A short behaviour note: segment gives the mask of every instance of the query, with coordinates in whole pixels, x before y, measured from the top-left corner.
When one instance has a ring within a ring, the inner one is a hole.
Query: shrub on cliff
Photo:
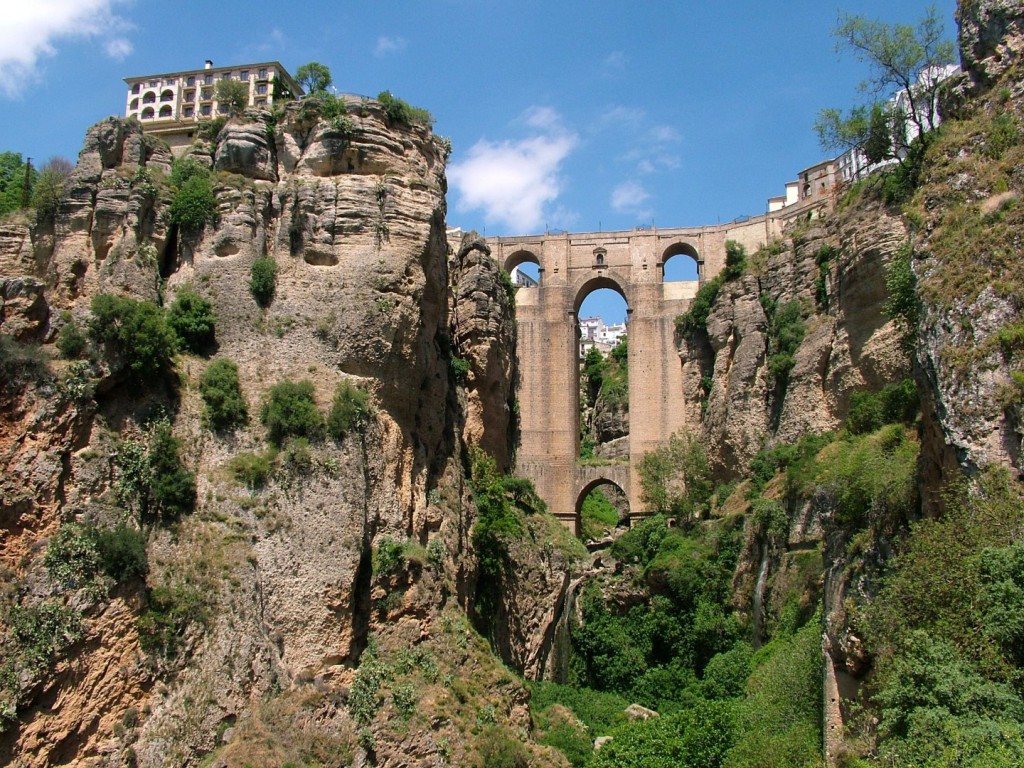
[[[352,430],[362,425],[368,418],[370,413],[369,394],[346,380],[338,384],[327,420],[327,431],[334,440],[340,440]]]
[[[56,344],[61,356],[66,359],[78,359],[85,350],[88,341],[86,336],[68,311],[64,311],[61,315],[63,325],[59,331]]]
[[[208,223],[213,220],[216,214],[216,198],[209,176],[197,174],[189,177],[182,184],[175,194],[169,209],[171,223],[177,224],[186,230],[199,231]]]
[[[200,382],[200,391],[205,407],[205,420],[214,430],[226,430],[246,424],[248,418],[247,404],[240,387],[237,365],[232,361],[225,359],[219,359],[212,362],[203,373]]]
[[[276,262],[273,258],[265,256],[257,258],[252,265],[249,286],[251,293],[259,305],[263,307],[268,306],[273,298],[276,288],[276,277],[277,267]]]
[[[150,439],[149,450],[149,462],[151,473],[151,493],[153,504],[158,515],[165,520],[171,521],[194,509],[196,501],[196,487],[194,475],[183,466],[179,455],[180,441],[173,436],[169,423],[161,422],[154,429]]]
[[[313,384],[308,380],[296,382],[285,380],[271,388],[262,406],[261,413],[261,421],[267,428],[269,441],[280,447],[287,437],[301,437],[311,440],[319,440],[324,434],[324,419],[316,407]]]
[[[151,302],[136,300],[111,294],[99,294],[93,298],[91,309],[93,316],[89,328],[89,334],[94,342],[103,344],[119,358],[130,377],[140,383],[154,383],[165,373],[176,350],[176,336],[166,323],[164,311]]]
[[[421,108],[414,107],[387,91],[383,91],[378,94],[377,99],[384,107],[388,122],[409,127],[417,124],[428,127],[433,124],[434,119],[430,112]]]
[[[211,303],[187,286],[179,290],[167,313],[167,322],[180,341],[182,347],[196,353],[201,353],[210,347],[214,341],[216,317]]]

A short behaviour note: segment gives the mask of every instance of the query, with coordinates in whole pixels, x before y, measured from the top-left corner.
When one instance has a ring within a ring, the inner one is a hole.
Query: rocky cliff
[[[6,631],[3,761],[24,765],[87,764],[189,765],[216,749],[222,766],[313,759],[332,765],[370,759],[383,766],[470,758],[480,747],[463,721],[487,707],[498,736],[528,730],[522,690],[470,636],[464,613],[471,603],[475,570],[469,534],[475,513],[462,470],[463,433],[509,463],[513,325],[508,296],[496,287],[497,268],[471,247],[452,254],[445,236],[445,146],[424,126],[397,120],[375,101],[349,99],[347,113],[324,118],[325,104],[309,98],[278,113],[247,112],[188,149],[190,162],[209,169],[216,214],[199,228],[177,221],[170,151],[130,122],[111,118],[91,128],[63,200],[49,219],[7,222],[0,231],[3,333],[18,341],[4,347],[2,522]],[[116,354],[60,361],[52,343],[66,326],[89,327],[95,295],[112,294],[169,305],[182,290],[209,300],[216,315],[216,341],[205,355],[179,354],[170,377],[141,386]],[[369,394],[369,417],[363,428],[332,440],[286,443],[278,455],[266,450],[259,414],[270,388],[282,381],[307,381],[322,413],[343,381]],[[135,518],[125,501],[130,447],[145,446],[160,420],[169,423],[185,469],[195,477],[195,511],[175,521]],[[60,582],[45,552],[87,530],[112,530],[125,518],[144,533],[149,567],[144,578]],[[237,430],[213,431],[207,423],[199,383],[212,360],[233,361],[250,418]],[[15,652],[15,641],[28,641],[15,619],[46,605],[67,618],[36,662]],[[253,264],[272,260],[272,300],[260,303],[249,290]],[[265,476],[240,481],[239,459],[270,463]],[[471,361],[466,395],[452,355]],[[407,727],[414,710],[429,721]],[[452,675],[466,678],[453,694]]]

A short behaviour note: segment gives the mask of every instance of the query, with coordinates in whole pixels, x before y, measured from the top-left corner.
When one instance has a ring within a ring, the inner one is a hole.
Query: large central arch
[[[779,224],[766,217],[715,227],[549,235],[487,239],[493,254],[508,272],[527,260],[539,265],[539,283],[517,292],[520,435],[516,471],[532,480],[551,511],[576,531],[579,494],[588,484],[597,481],[615,483],[628,497],[631,519],[645,513],[640,499],[639,462],[645,453],[666,444],[671,433],[699,419],[699,404],[685,402],[681,366],[675,339],[675,318],[688,309],[698,282],[664,282],[664,263],[671,257],[684,254],[697,262],[700,281],[711,279],[725,267],[725,240],[736,240],[752,251],[778,233]],[[628,349],[630,434],[628,463],[582,466],[578,457],[578,348],[576,334],[577,315],[585,295],[598,288],[611,288],[623,296],[629,309]]]

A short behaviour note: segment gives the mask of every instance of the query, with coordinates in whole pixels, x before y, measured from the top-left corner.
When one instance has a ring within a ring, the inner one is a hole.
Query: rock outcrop
[[[467,412],[463,435],[467,443],[478,445],[494,458],[502,471],[509,471],[515,439],[514,393],[516,384],[515,357],[515,303],[507,276],[503,276],[486,243],[474,233],[467,233],[460,244],[451,269],[454,287],[453,334],[453,353],[468,365],[466,376]]]
[[[680,353],[692,423],[701,423],[709,453],[719,476],[735,476],[743,471],[761,448],[836,429],[848,413],[851,393],[910,376],[910,360],[901,347],[898,327],[882,313],[886,292],[884,276],[887,264],[909,237],[902,221],[877,208],[834,217],[824,225],[804,230],[758,256],[757,264],[738,280],[724,283],[707,321],[707,331],[681,340]],[[802,308],[804,333],[783,387],[770,372],[771,331],[768,313],[789,302],[798,302]]]
[[[23,341],[51,340],[65,310],[80,324],[88,322],[92,297],[106,292],[168,303],[186,285],[212,302],[216,315],[216,357],[234,361],[252,420],[230,435],[207,429],[197,383],[209,360],[187,355],[177,362],[180,386],[130,390],[101,363],[57,361],[47,354],[16,369],[19,385],[3,389],[3,559],[19,599],[79,600],[53,584],[41,560],[48,539],[72,521],[109,527],[125,516],[117,486],[122,440],[144,440],[148,412],[168,413],[186,465],[197,477],[199,509],[170,528],[148,528],[149,576],[126,584],[84,612],[84,638],[66,651],[41,685],[22,691],[20,721],[0,736],[0,760],[30,766],[132,758],[139,765],[188,764],[225,743],[225,732],[254,727],[254,702],[311,682],[343,690],[368,646],[385,655],[417,643],[440,655],[442,608],[468,604],[476,571],[469,537],[474,511],[460,461],[463,432],[508,463],[513,322],[510,300],[487,261],[466,253],[457,268],[466,293],[450,297],[445,221],[445,147],[423,126],[390,125],[382,106],[366,100],[342,121],[323,120],[315,101],[290,105],[275,127],[267,112],[249,112],[228,123],[214,140],[194,143],[188,154],[212,170],[217,217],[199,231],[187,231],[171,220],[170,152],[131,122],[111,118],[91,128],[54,221],[33,227],[13,222],[0,229],[2,332]],[[328,409],[339,381],[351,382],[369,393],[373,414],[364,429],[339,441],[285,448],[263,490],[251,490],[232,479],[231,458],[264,451],[260,404],[271,386],[286,379],[311,381],[321,413]],[[186,590],[198,590],[203,607],[176,641],[174,655],[141,649],[135,622],[156,589]],[[375,723],[377,764],[431,764],[443,748],[462,755],[474,745],[440,746],[469,732],[456,721],[404,736],[383,717]],[[375,570],[375,551],[392,546],[430,551],[430,565],[407,565],[405,581]],[[249,293],[250,270],[256,258],[272,258],[277,270],[273,300],[264,308]],[[451,327],[471,367],[467,418],[452,392]],[[500,721],[526,729],[523,688],[509,680]],[[338,731],[357,750],[351,717],[341,710]]]

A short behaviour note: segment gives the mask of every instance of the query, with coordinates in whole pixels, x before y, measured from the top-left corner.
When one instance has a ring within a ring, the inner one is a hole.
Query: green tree
[[[315,61],[300,66],[296,71],[296,80],[308,94],[324,93],[333,81],[330,69],[325,65]]]
[[[945,36],[942,22],[935,7],[930,7],[916,26],[898,24],[892,25],[842,13],[834,32],[839,50],[850,50],[858,60],[869,66],[869,76],[861,85],[862,90],[872,95],[869,105],[855,107],[844,115],[841,110],[831,108],[820,111],[814,127],[825,150],[859,148],[875,159],[901,158],[895,148],[885,146],[882,137],[892,120],[901,119],[900,115],[887,114],[883,104],[894,95],[899,94],[902,116],[914,126],[918,135],[923,135],[937,127],[938,116],[935,108],[940,82],[928,72],[954,62],[954,45]]]
[[[641,499],[651,512],[659,512],[685,516],[702,513],[708,504],[713,488],[710,465],[704,446],[696,436],[684,431],[679,431],[671,436],[668,445],[645,454],[640,461],[639,472],[642,487]]]
[[[246,401],[241,391],[237,366],[233,361],[221,358],[212,362],[204,372],[200,380],[200,393],[204,401],[206,422],[215,430],[225,430],[244,425],[248,419],[248,410]]]
[[[196,174],[188,177],[177,191],[170,205],[170,220],[187,230],[199,231],[216,216],[216,198],[208,174]]]
[[[231,116],[241,113],[249,104],[249,85],[246,81],[230,79],[221,79],[216,83],[215,90],[216,98],[220,107],[226,107]]]
[[[189,287],[183,287],[178,292],[167,314],[167,323],[176,335],[184,348],[199,354],[212,345],[214,340],[216,317],[211,303]]]
[[[308,379],[297,382],[285,380],[271,388],[261,410],[261,420],[268,430],[268,439],[274,444],[280,446],[287,437],[302,437],[312,440],[318,439],[322,436],[324,428],[324,419],[316,407],[313,384]]]
[[[183,466],[179,455],[180,441],[172,435],[170,424],[165,421],[157,424],[150,437],[149,450],[149,461],[151,473],[151,495],[155,510],[163,520],[172,521],[193,510],[196,502],[196,485],[194,475]]]
[[[272,257],[263,256],[256,259],[252,266],[249,287],[251,293],[259,305],[263,307],[268,306],[273,298],[276,287],[276,275],[277,267],[276,262]]]
[[[165,321],[164,311],[151,302],[135,300],[111,294],[99,294],[92,300],[91,309],[93,316],[89,328],[89,334],[94,342],[106,344],[109,351],[113,353],[127,370],[130,377],[139,383],[151,383],[157,380],[167,369],[176,350],[176,337]]]
[[[31,190],[38,173],[30,169],[19,153],[3,152],[0,155],[0,216],[10,213],[19,209],[31,199]],[[28,171],[29,199],[25,199],[26,172]]]
[[[68,180],[73,170],[73,165],[65,158],[56,156],[49,159],[44,165],[33,185],[31,199],[32,207],[36,209],[37,215],[42,218],[52,217],[60,202],[64,199]]]

